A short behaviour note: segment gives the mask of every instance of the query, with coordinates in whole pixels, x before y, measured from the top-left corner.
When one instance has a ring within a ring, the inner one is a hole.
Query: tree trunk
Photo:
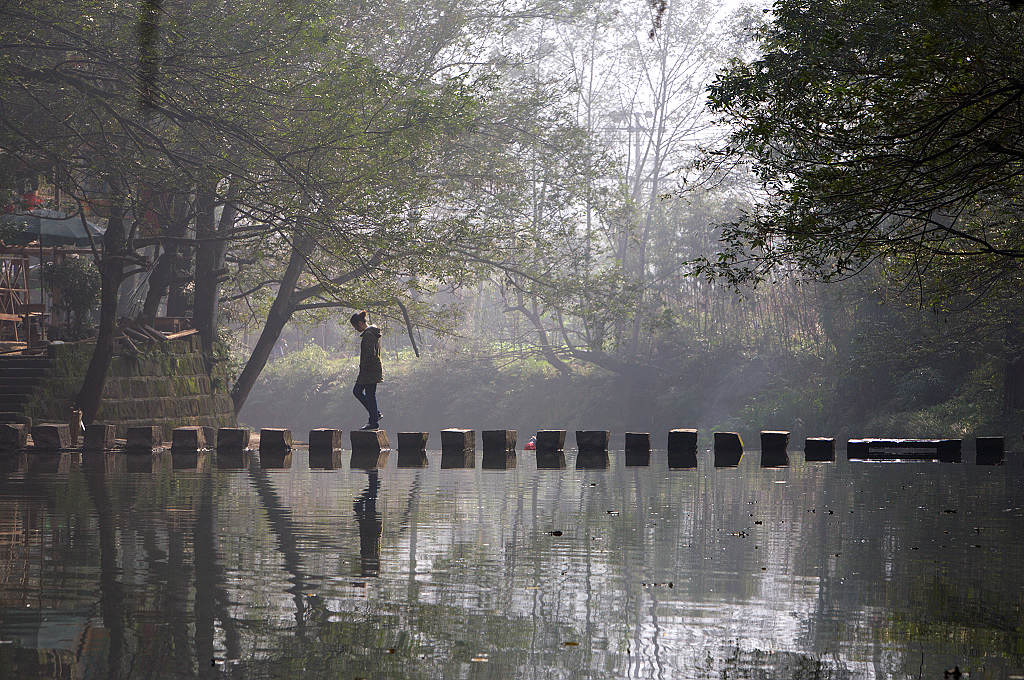
[[[220,281],[223,274],[225,242],[221,237],[228,233],[233,226],[238,211],[232,200],[237,192],[229,185],[225,204],[218,224],[214,219],[215,196],[212,184],[197,194],[197,223],[196,236],[197,240],[195,282],[193,309],[194,326],[201,334],[204,355],[213,357],[213,348],[217,333]]]
[[[196,232],[195,283],[193,303],[193,327],[199,331],[204,355],[209,359],[212,355],[216,332],[217,284],[217,242],[209,240],[216,236],[215,213],[215,184],[202,184],[196,191]]]
[[[157,261],[150,276],[147,294],[139,319],[147,323],[152,323],[158,313],[161,300],[167,295],[179,266],[178,261],[181,257],[181,246],[172,240],[163,245],[163,254]],[[189,218],[186,213],[184,196],[175,196],[168,212],[168,225],[164,235],[173,238],[184,237]],[[168,295],[168,316],[176,316],[170,313],[171,301]]]
[[[296,304],[293,296],[296,285],[303,270],[310,251],[311,239],[303,233],[300,227],[293,236],[292,249],[288,265],[268,314],[259,338],[238,378],[232,388],[232,397],[236,416],[240,411],[268,360],[272,350],[285,326],[293,314]]]
[[[116,332],[119,288],[124,278],[125,232],[121,198],[117,196],[112,199],[111,214],[103,240],[103,252],[99,266],[101,281],[100,315],[96,343],[86,374],[75,402],[81,410],[84,425],[93,422],[100,407],[105,380],[113,352],[113,340]]]

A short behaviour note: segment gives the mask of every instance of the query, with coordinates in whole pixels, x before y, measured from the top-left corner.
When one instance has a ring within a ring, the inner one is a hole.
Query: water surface
[[[512,470],[442,470],[435,451],[426,469],[398,469],[395,453],[380,472],[349,468],[347,451],[339,470],[309,470],[306,451],[297,448],[285,470],[261,469],[258,457],[248,461],[107,456],[12,456],[0,462],[0,678],[113,678],[939,678],[955,664],[975,678],[1024,678],[1024,501],[1019,457],[1000,467],[927,463],[804,463],[764,470],[749,452],[738,469],[712,469],[668,470],[664,453],[654,452],[650,467],[625,467],[623,454],[612,452],[608,469],[577,470],[570,450],[567,470],[538,470],[530,452]]]

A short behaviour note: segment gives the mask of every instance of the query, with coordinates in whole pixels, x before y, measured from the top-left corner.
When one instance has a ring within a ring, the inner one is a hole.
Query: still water
[[[607,469],[578,470],[570,451],[566,470],[537,470],[532,454],[519,453],[519,467],[505,471],[440,469],[437,452],[426,469],[399,469],[394,455],[379,472],[349,468],[347,451],[340,470],[311,470],[301,447],[282,470],[262,469],[258,458],[233,465],[210,454],[191,462],[163,456],[10,456],[0,463],[0,678],[943,678],[945,669],[958,666],[973,678],[1024,678],[1024,471],[1018,456],[1002,467],[924,463],[804,463],[764,470],[749,452],[738,469],[716,469],[668,470],[664,453],[654,452],[650,467],[630,467],[613,451]]]

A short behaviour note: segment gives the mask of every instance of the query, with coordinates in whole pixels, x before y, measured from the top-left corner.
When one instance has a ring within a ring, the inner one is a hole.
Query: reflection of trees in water
[[[900,652],[912,640],[959,655],[1002,656],[1001,667],[1022,662],[1020,635],[1007,628],[1021,612],[1020,593],[1008,591],[1006,570],[1024,559],[1019,542],[1007,542],[1004,555],[971,554],[964,544],[973,504],[987,507],[983,533],[1010,531],[1017,515],[992,523],[1002,503],[1014,508],[1014,478],[980,477],[952,467],[944,477],[917,466],[797,466],[781,471],[683,473],[663,479],[616,465],[601,473],[449,476],[428,469],[388,477],[392,499],[406,483],[408,502],[397,503],[383,534],[388,507],[380,503],[383,472],[368,471],[365,488],[355,476],[318,477],[328,492],[313,500],[304,480],[277,486],[260,470],[244,484],[244,475],[177,475],[171,491],[156,477],[91,476],[83,486],[98,513],[95,528],[77,528],[81,511],[63,499],[50,502],[63,560],[73,566],[97,558],[101,616],[126,630],[103,651],[126,677],[141,675],[141,655],[203,676],[216,645],[225,644],[228,656],[259,649],[239,670],[252,677],[278,676],[304,668],[306,677],[443,677],[465,675],[469,658],[487,653],[486,675],[551,675],[556,668],[590,677],[733,677],[842,677],[862,674],[864,663],[884,673],[919,669],[920,653]],[[352,556],[358,530],[361,575],[382,577],[362,584],[316,581]],[[216,550],[225,543],[245,545],[245,552],[227,551],[248,579],[229,587]],[[34,490],[57,500],[75,496],[75,475]],[[269,602],[254,598],[250,584],[269,584]],[[138,534],[144,560],[131,561],[132,536]],[[879,630],[891,649],[879,656],[879,642],[864,631]],[[279,622],[294,611],[305,635]],[[147,629],[139,624],[156,610],[161,626]],[[750,651],[754,643],[781,647],[775,652]],[[154,513],[128,511],[141,506],[160,509]],[[940,662],[926,659],[925,676]],[[310,523],[326,509],[330,520]],[[268,523],[252,521],[262,508]],[[247,624],[238,631],[231,613]],[[382,550],[389,568],[381,573]]]

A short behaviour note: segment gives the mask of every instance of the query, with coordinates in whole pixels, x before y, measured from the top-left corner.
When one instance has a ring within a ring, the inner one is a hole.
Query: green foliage
[[[28,243],[32,240],[33,236],[29,233],[11,221],[0,221],[0,242],[9,245],[24,245]]]
[[[44,277],[51,288],[59,291],[59,306],[66,314],[69,321],[69,330],[73,339],[84,337],[86,321],[99,301],[101,284],[99,272],[91,260],[80,257],[69,257],[58,263],[48,263],[44,270]]]
[[[710,88],[710,104],[734,130],[716,159],[749,160],[762,185],[767,200],[724,230],[725,252],[704,261],[702,271],[737,282],[762,280],[773,271],[793,264],[815,277],[840,278],[856,273],[878,257],[896,270],[941,271],[954,296],[974,281],[1017,287],[1024,253],[1020,191],[1024,160],[1024,58],[1017,46],[1024,24],[1024,7],[999,0],[944,2],[909,0],[806,3],[798,0],[782,0],[774,5],[771,21],[760,28],[761,54],[748,61],[735,61]],[[950,278],[950,269],[963,273]]]

